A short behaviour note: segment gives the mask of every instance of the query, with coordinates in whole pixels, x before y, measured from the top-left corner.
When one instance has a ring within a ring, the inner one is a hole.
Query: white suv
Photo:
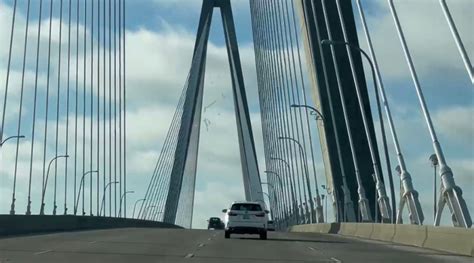
[[[231,233],[242,234],[259,234],[261,239],[267,239],[267,225],[268,219],[267,215],[268,211],[264,209],[260,203],[256,202],[235,202],[231,205],[230,209],[225,209],[221,212],[226,213],[224,221],[225,223],[225,238],[230,238]]]

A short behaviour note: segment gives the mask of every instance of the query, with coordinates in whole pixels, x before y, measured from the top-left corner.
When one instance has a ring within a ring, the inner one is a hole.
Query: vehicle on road
[[[275,221],[269,220],[267,224],[267,230],[270,231],[275,231],[275,227],[274,222]]]
[[[218,217],[212,217],[208,220],[208,225],[207,229],[209,230],[210,229],[221,230],[225,228],[224,224],[220,218]]]
[[[260,203],[256,202],[249,202],[246,201],[242,202],[234,202],[229,209],[223,209],[222,212],[225,213],[225,217],[224,221],[225,225],[225,238],[230,238],[231,234],[258,234],[262,240],[268,239],[267,238],[268,211],[264,209]]]

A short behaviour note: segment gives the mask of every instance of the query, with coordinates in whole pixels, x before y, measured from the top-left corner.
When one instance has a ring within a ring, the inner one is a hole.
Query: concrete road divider
[[[339,230],[340,224],[338,223],[324,223],[320,224],[315,224],[301,225],[297,225],[290,227],[289,231],[292,232],[307,232],[318,233],[333,234],[337,234]]]
[[[355,234],[357,230],[357,223],[342,223],[339,231],[338,234],[351,236],[355,236]]]
[[[411,225],[404,225],[399,224],[395,225],[395,234],[393,238],[392,242],[397,243],[415,246],[422,247],[426,239],[427,235],[427,230],[425,226]]]
[[[374,224],[370,223],[359,223],[361,224],[357,224],[356,229],[355,236],[363,238],[371,238],[373,232],[374,226]]]
[[[458,254],[467,255],[474,257],[474,229],[457,228],[449,227],[439,227],[427,226],[427,237],[423,245],[424,248],[427,248],[439,250],[446,251]]]
[[[288,231],[295,232],[308,232],[330,234],[336,234],[390,242],[443,251],[451,253],[474,257],[474,229],[459,228],[451,227],[439,227],[411,225],[383,224],[363,223],[328,223],[324,224],[316,224],[300,225],[291,227]]]
[[[383,241],[392,242],[393,238],[395,234],[395,224],[373,224],[373,231],[371,236],[370,239],[378,240]]]

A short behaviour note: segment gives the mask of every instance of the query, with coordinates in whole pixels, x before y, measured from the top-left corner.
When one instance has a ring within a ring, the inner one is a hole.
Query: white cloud
[[[434,115],[434,122],[438,125],[440,133],[444,135],[448,138],[462,144],[474,145],[474,107],[466,107],[456,106],[458,107],[447,108],[437,111]]]
[[[460,56],[438,1],[419,0],[421,1],[395,1],[395,5],[408,46],[413,58],[421,80],[429,80],[433,73],[462,72],[465,80],[469,79]],[[369,30],[372,36],[376,52],[381,68],[384,77],[391,79],[389,80],[408,78],[409,72],[396,30],[395,25],[388,6],[387,1],[362,1],[362,5],[365,7]],[[448,5],[453,16],[466,48],[469,54],[474,55],[474,38],[471,32],[473,20],[471,14],[474,7],[473,1],[468,0],[460,0],[456,1],[450,1]],[[367,50],[365,36],[359,26],[359,41],[362,47]],[[354,7],[355,15],[359,20],[358,12]],[[369,6],[373,7],[368,12],[367,10]]]

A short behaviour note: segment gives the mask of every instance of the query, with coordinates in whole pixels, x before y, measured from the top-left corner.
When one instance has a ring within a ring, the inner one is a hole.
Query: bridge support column
[[[186,94],[178,137],[180,139],[176,147],[174,162],[171,174],[168,195],[166,199],[164,214],[164,222],[171,223],[177,223],[177,214],[190,219],[183,225],[191,227],[192,208],[194,200],[194,187],[195,183],[202,105],[207,48],[213,11],[215,7],[221,9],[226,44],[231,74],[237,125],[244,186],[246,199],[250,201],[263,200],[261,184],[248,107],[243,77],[230,0],[204,0],[197,34],[191,69],[186,87]]]

